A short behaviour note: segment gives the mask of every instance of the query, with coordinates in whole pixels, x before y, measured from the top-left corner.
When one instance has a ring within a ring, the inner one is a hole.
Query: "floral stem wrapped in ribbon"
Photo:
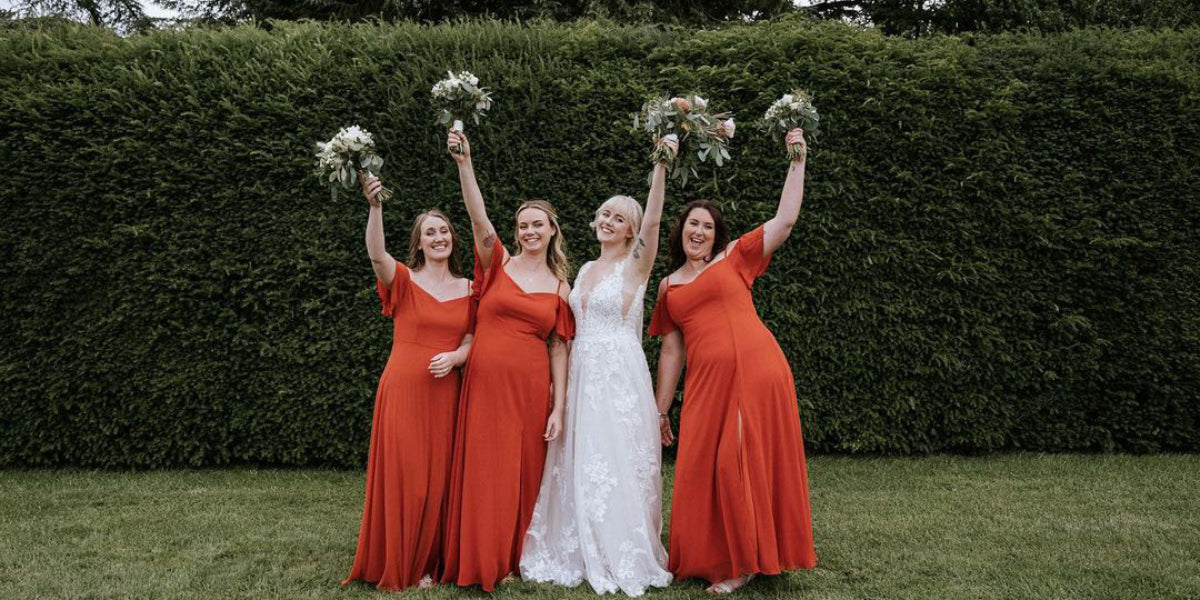
[[[318,142],[317,162],[315,173],[322,183],[330,187],[332,200],[336,200],[341,192],[358,193],[360,170],[377,178],[384,161],[377,153],[371,133],[355,125],[347,128],[343,128],[328,142]],[[379,201],[386,201],[391,198],[392,192],[383,187],[378,195]]]
[[[478,78],[468,71],[462,71],[458,73],[448,72],[448,78],[435,84],[432,89],[432,99],[434,107],[438,112],[438,123],[455,131],[463,131],[463,121],[469,119],[477,126],[492,104],[490,92],[480,87]],[[461,153],[459,146],[455,151]]]
[[[818,129],[820,117],[812,101],[812,97],[806,90],[796,90],[783,96],[769,107],[763,118],[762,124],[765,129],[779,138],[785,138],[790,131],[797,128],[803,129],[806,133],[815,133]],[[805,149],[799,145],[788,145],[788,156],[790,160],[804,159]]]
[[[697,165],[712,159],[719,168],[730,158],[728,147],[736,128],[735,123],[728,113],[713,113],[709,111],[707,100],[697,94],[674,98],[658,97],[651,99],[644,104],[641,113],[633,117],[633,127],[635,131],[649,133],[657,141],[673,135],[679,147],[674,157],[662,144],[657,144],[651,153],[652,162],[665,162],[669,165],[671,177],[685,186],[689,176],[697,176]]]

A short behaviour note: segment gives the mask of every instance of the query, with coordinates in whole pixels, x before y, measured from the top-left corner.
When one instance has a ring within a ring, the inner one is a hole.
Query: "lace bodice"
[[[583,290],[584,282],[595,262],[591,260],[581,268],[569,297],[569,304],[576,318],[576,337],[614,335],[627,332],[640,340],[643,315],[643,303],[646,286],[645,280],[635,289],[627,292],[625,272],[630,259],[625,257],[608,273],[603,275],[595,282],[590,290]]]

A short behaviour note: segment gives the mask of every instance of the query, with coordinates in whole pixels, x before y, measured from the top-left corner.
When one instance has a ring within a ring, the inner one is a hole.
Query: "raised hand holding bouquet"
[[[478,125],[482,116],[490,109],[492,102],[491,93],[480,87],[478,78],[468,71],[462,71],[458,73],[448,72],[448,78],[435,84],[432,89],[432,102],[438,113],[438,123],[455,131],[463,131],[463,121],[469,118],[474,123]],[[455,147],[455,153],[461,153],[461,147]]]
[[[336,200],[341,192],[345,191],[354,194],[359,183],[359,172],[363,171],[376,178],[383,163],[383,159],[377,154],[371,133],[356,126],[343,128],[328,142],[318,142],[317,161],[315,173],[322,183],[330,187],[332,199]],[[381,201],[387,201],[392,196],[392,192],[382,187],[377,198]]]
[[[763,118],[763,127],[769,132],[780,138],[786,138],[789,132],[798,128],[810,133],[816,132],[820,118],[816,108],[813,104],[811,95],[806,90],[796,90],[783,96],[769,107]],[[806,152],[806,145],[788,142],[788,156],[790,160],[804,160]]]
[[[665,98],[661,97],[653,98],[645,103],[640,114],[633,117],[633,130],[648,133],[656,140],[673,139],[678,145],[678,152],[673,154],[661,144],[657,144],[651,154],[652,162],[664,162],[668,164],[672,178],[680,181],[681,185],[686,185],[688,177],[698,175],[696,168],[697,164],[712,158],[718,167],[731,158],[728,151],[729,140],[734,136],[735,124],[729,113],[713,113],[709,111],[707,100],[697,94],[684,97]]]

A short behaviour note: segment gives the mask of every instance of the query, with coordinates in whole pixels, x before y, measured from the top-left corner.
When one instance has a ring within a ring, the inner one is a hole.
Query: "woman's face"
[[[453,248],[453,241],[449,226],[444,220],[439,217],[430,215],[421,222],[421,232],[420,247],[427,261],[444,261],[450,258]]]
[[[548,246],[555,231],[546,212],[537,208],[529,207],[517,214],[517,237],[523,251],[537,253],[545,250]]]
[[[706,208],[695,208],[688,215],[684,223],[681,240],[684,253],[690,260],[702,260],[707,258],[711,255],[715,236],[715,225],[712,215]]]
[[[596,238],[602,244],[614,241],[625,241],[633,237],[632,223],[627,216],[611,207],[604,207],[598,214],[596,220]]]

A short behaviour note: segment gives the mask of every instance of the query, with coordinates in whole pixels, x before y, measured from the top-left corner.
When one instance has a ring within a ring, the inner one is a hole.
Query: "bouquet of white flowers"
[[[463,120],[470,118],[477,126],[482,116],[490,109],[492,102],[490,92],[480,87],[478,78],[468,71],[462,71],[458,73],[448,72],[448,78],[435,84],[432,89],[433,104],[438,113],[438,123],[455,131],[463,131]],[[456,150],[461,152],[461,147]]]
[[[377,178],[384,159],[377,155],[371,133],[356,126],[343,128],[328,142],[318,142],[317,162],[315,173],[322,183],[330,187],[332,199],[336,200],[342,191],[355,193],[359,184],[358,170],[362,170]],[[377,196],[380,201],[386,201],[392,197],[391,191],[382,188]]]
[[[819,115],[808,92],[803,90],[796,90],[783,96],[769,107],[764,116],[762,124],[767,131],[781,138],[785,137],[792,129],[801,128],[807,133],[815,133],[819,125]],[[804,158],[803,153],[799,146],[789,145],[788,150],[789,159]]]
[[[680,180],[681,185],[686,185],[688,177],[698,175],[696,168],[698,162],[705,162],[711,157],[718,167],[731,158],[727,146],[734,135],[735,123],[728,113],[713,113],[709,111],[707,100],[697,94],[684,97],[655,97],[644,103],[641,113],[633,117],[633,130],[651,134],[656,141],[673,135],[678,144],[678,151],[674,157],[661,143],[650,152],[653,163],[668,162],[672,178]]]

